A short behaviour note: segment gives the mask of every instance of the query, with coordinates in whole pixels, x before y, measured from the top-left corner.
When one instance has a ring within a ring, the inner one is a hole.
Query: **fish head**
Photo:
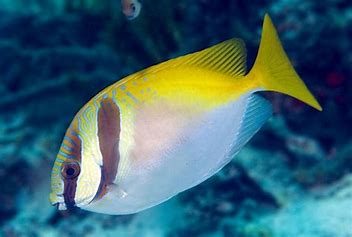
[[[96,148],[96,142],[94,138],[94,126],[92,119],[82,119],[77,115],[67,130],[54,164],[51,175],[51,192],[49,197],[51,204],[55,206],[60,210],[65,210],[74,206],[81,207],[90,203],[94,198],[98,191],[101,178],[101,170],[100,166],[101,154]],[[79,123],[84,121],[84,125]]]
[[[132,20],[136,18],[140,13],[142,6],[142,4],[137,0],[122,0],[122,10],[127,19]]]

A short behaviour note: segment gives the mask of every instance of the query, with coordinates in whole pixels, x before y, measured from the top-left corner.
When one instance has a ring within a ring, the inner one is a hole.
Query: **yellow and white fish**
[[[132,20],[136,18],[140,13],[142,6],[142,4],[137,0],[121,0],[121,2],[122,10],[127,19]]]
[[[254,92],[261,91],[277,91],[294,97],[317,109],[323,110],[296,73],[282,47],[270,18],[266,14],[258,55],[251,71],[246,75],[246,50],[243,42],[235,38],[198,52],[164,62],[131,75],[106,88],[88,102],[76,115],[66,133],[52,171],[50,202],[61,210],[74,206],[90,211],[111,214],[130,214],[152,207],[204,181],[216,173],[228,163],[260,128],[272,114],[271,104]]]

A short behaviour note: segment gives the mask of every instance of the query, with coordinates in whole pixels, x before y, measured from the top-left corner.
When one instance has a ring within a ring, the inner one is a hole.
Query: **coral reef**
[[[305,237],[318,236],[352,237],[352,160],[351,149],[352,113],[350,108],[352,79],[352,4],[348,0],[314,1],[282,0],[277,1],[211,0],[188,1],[180,0],[143,1],[143,8],[139,17],[132,21],[127,21],[121,12],[120,1],[108,0],[57,0],[53,1],[33,0],[0,0],[0,109],[0,236],[117,236],[148,237],[209,236],[270,237],[293,236]],[[110,216],[86,212],[77,209],[61,212],[50,206],[48,199],[50,170],[65,130],[75,113],[90,98],[103,88],[122,77],[142,68],[179,55],[197,50],[232,37],[243,38],[247,45],[249,69],[254,60],[260,36],[262,17],[268,11],[277,27],[284,46],[298,72],[316,95],[325,110],[320,114],[292,98],[277,94],[263,93],[274,105],[274,116],[229,165],[213,178],[159,206],[134,215]]]

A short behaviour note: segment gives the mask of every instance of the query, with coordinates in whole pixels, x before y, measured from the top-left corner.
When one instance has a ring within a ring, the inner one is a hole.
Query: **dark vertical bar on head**
[[[120,124],[120,112],[119,108],[114,101],[110,98],[106,98],[101,101],[100,106],[98,113],[98,134],[100,150],[103,158],[103,164],[101,168],[101,179],[98,191],[94,199],[94,200],[102,198],[106,194],[108,185],[113,184],[117,174],[118,166],[120,158],[119,149],[120,133],[121,129]]]
[[[64,163],[62,168],[64,171],[66,164],[71,164],[71,160],[79,165],[81,161],[81,152],[82,148],[81,139],[79,138],[78,131],[77,120],[74,120],[67,131],[65,135],[65,139],[67,138],[66,137],[71,141],[68,146],[67,146],[69,150],[65,152],[69,157],[73,157],[66,162]],[[75,196],[77,185],[78,176],[72,179],[67,179],[65,178],[63,179],[64,183],[64,200],[67,208],[72,208],[75,204]]]

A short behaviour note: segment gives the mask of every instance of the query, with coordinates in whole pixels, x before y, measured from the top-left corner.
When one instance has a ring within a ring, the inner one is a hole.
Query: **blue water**
[[[313,1],[285,0],[272,1],[216,0],[179,1],[163,0],[156,1],[144,0],[141,14],[133,21],[127,20],[122,12],[119,0],[0,0],[0,229],[0,236],[99,236],[166,237],[192,236],[213,237],[352,237],[352,112],[351,108],[352,98],[352,2],[347,0]],[[76,112],[93,96],[106,86],[131,73],[173,57],[196,51],[233,37],[243,38],[248,51],[248,69],[253,64],[259,43],[263,16],[268,12],[277,28],[284,47],[297,71],[320,102],[325,110],[318,112],[287,96],[270,93],[264,95],[273,103],[274,115],[233,161],[218,174],[207,181],[158,206],[134,215],[112,216],[87,212],[77,209],[59,212],[48,201],[50,186],[50,171],[65,131]]]

